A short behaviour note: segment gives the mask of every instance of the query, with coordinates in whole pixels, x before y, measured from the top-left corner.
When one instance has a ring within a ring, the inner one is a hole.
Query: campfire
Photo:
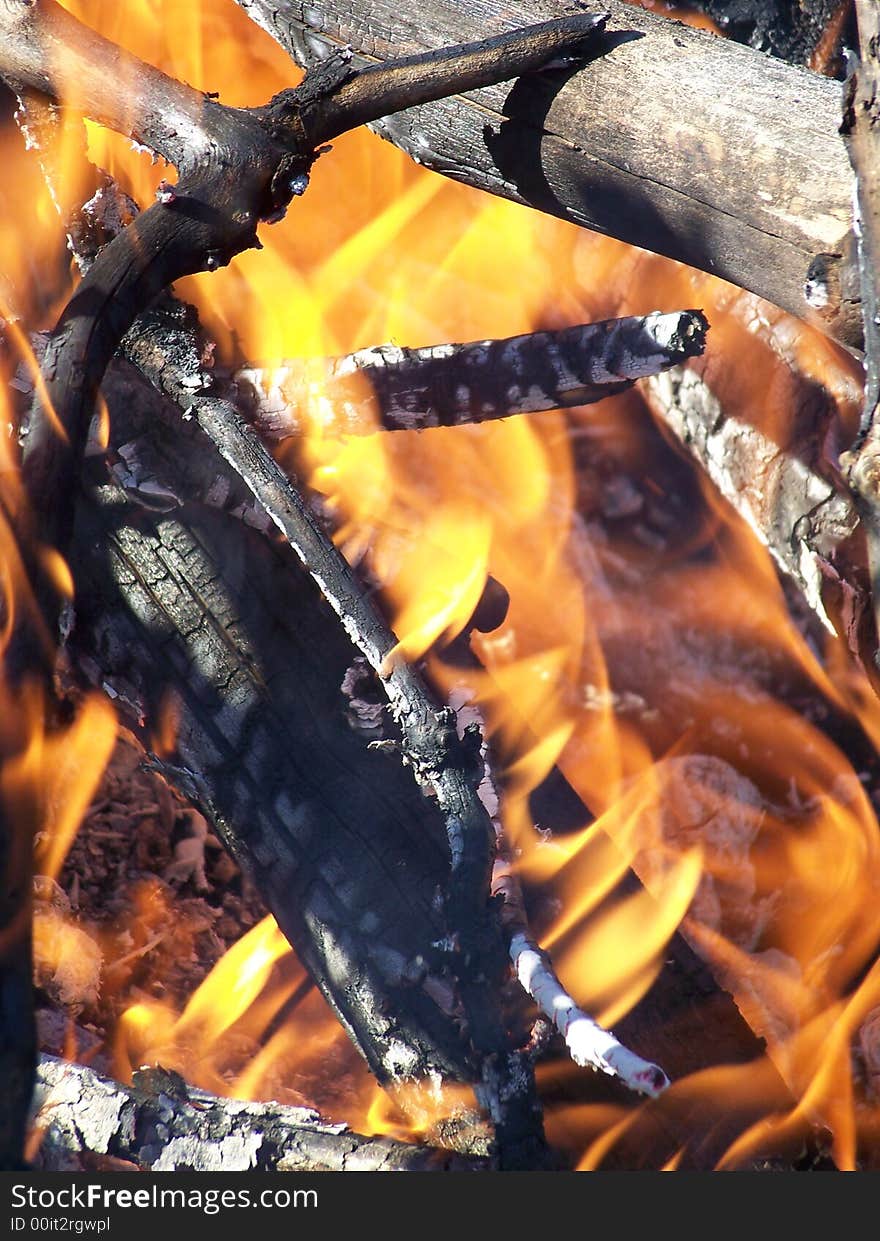
[[[2,527],[4,958],[14,1003],[0,1013],[10,1108],[2,1131],[4,1165],[54,1169],[868,1169],[878,1167],[880,996],[873,903],[880,878],[880,702],[876,664],[874,425],[878,366],[870,319],[871,230],[852,231],[853,184],[869,223],[872,148],[861,129],[869,55],[845,105],[835,73],[849,6],[808,5],[786,54],[812,62],[810,73],[709,32],[615,2],[609,13],[529,0],[505,26],[475,32],[467,5],[442,5],[423,31],[380,2],[370,41],[328,5],[10,0],[0,14],[0,74],[11,89],[0,139],[14,194],[4,199]],[[613,166],[622,136],[597,112],[594,157],[572,140],[593,92],[628,90],[656,109],[644,81],[675,81],[686,54],[698,106],[669,140],[668,183],[649,175],[667,148],[644,149],[651,122],[623,105],[632,153]],[[712,87],[720,73],[755,86],[741,106]]]

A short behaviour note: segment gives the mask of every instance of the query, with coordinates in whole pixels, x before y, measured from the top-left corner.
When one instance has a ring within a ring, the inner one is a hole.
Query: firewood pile
[[[38,298],[17,270],[4,294],[3,362],[10,431],[2,473],[4,585],[2,1070],[8,1085],[0,1137],[3,1167],[261,1169],[866,1168],[876,1166],[877,942],[871,911],[880,876],[876,566],[877,253],[876,14],[868,5],[801,5],[774,28],[760,11],[729,41],[613,1],[608,12],[544,0],[518,4],[495,29],[459,3],[409,15],[371,0],[368,45],[358,7],[239,0],[238,26],[261,25],[307,76],[246,108],[186,85],[77,21],[79,5],[1,0],[0,74],[17,98],[16,122],[55,204],[77,275],[72,292],[56,271]],[[313,164],[365,124],[431,170],[576,225],[538,320],[509,332],[263,356],[237,348],[237,328],[190,304],[187,277],[234,265],[310,201]],[[81,117],[143,145],[169,165],[148,206],[93,163]],[[858,36],[863,58],[843,89],[840,46]],[[369,504],[397,486],[396,507],[380,518]]]

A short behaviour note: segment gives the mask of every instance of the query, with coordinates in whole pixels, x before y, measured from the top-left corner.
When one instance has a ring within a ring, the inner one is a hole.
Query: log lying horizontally
[[[842,88],[833,81],[616,0],[606,0],[610,18],[598,48],[605,52],[580,71],[530,78],[412,109],[372,126],[423,165],[468,184],[525,203],[727,279],[800,316],[814,316],[837,339],[856,344],[861,335],[858,282],[851,251],[853,177],[839,129]],[[350,46],[367,64],[570,11],[566,0],[523,0],[502,6],[451,0],[403,6],[387,0],[237,0],[302,65],[314,64],[338,46]]]
[[[628,389],[633,382],[701,353],[708,324],[700,311],[686,311],[610,320],[551,332],[536,332],[507,339],[409,349],[386,344],[336,359],[296,361],[260,368],[250,366],[237,370],[233,377],[257,430],[273,440],[314,432],[336,435],[366,434],[379,430],[414,430],[487,421],[540,410],[590,404]]]
[[[40,1058],[34,1102],[34,1123],[42,1138],[35,1166],[45,1171],[69,1171],[86,1166],[76,1156],[108,1156],[156,1172],[184,1169],[194,1171],[481,1171],[491,1167],[487,1158],[461,1156],[442,1149],[353,1133],[343,1124],[329,1124],[311,1109],[215,1097],[187,1085],[175,1074],[162,1070],[136,1072],[132,1088],[116,1082],[85,1066],[44,1055]]]
[[[702,354],[703,318],[697,311],[617,320],[497,341],[419,349],[380,346],[337,359],[285,362],[273,367],[246,366],[233,375],[242,404],[261,433],[274,440],[314,431],[337,435],[481,422],[491,418],[583,405],[626,389],[641,372],[643,392],[651,408],[770,551],[780,569],[799,587],[808,605],[827,629],[841,628],[855,653],[866,657],[872,637],[864,625],[870,615],[870,599],[854,498],[824,456],[824,442],[833,409],[822,391],[797,374],[794,352],[789,360],[798,416],[784,444],[737,415],[728,417],[699,363],[686,369],[673,361]],[[640,344],[623,361],[618,351],[608,356],[616,332]],[[625,382],[607,382],[611,368],[631,377]],[[669,343],[665,351],[657,347],[657,330]]]

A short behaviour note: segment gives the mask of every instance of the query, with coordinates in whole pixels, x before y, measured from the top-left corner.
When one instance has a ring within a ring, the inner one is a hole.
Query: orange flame
[[[700,517],[688,531],[650,545],[600,520],[596,489],[585,486],[571,447],[592,442],[609,446],[631,477],[656,487],[640,397],[631,395],[584,410],[513,418],[502,424],[340,441],[316,427],[294,462],[333,509],[338,544],[353,561],[366,556],[405,656],[428,659],[432,675],[445,690],[462,681],[436,654],[468,621],[490,572],[511,595],[510,613],[496,632],[472,639],[483,666],[465,678],[483,716],[502,785],[504,826],[526,883],[562,902],[562,912],[542,930],[568,988],[603,1019],[616,1022],[651,986],[671,934],[680,927],[767,1045],[768,1059],[753,1067],[717,1066],[685,1078],[646,1110],[595,1105],[559,1107],[547,1119],[585,1170],[598,1167],[640,1133],[651,1107],[689,1123],[700,1109],[741,1123],[720,1164],[733,1167],[820,1122],[831,1129],[838,1166],[856,1165],[861,1134],[878,1132],[878,1109],[870,1094],[870,1027],[878,1005],[872,907],[878,880],[877,819],[850,761],[816,724],[775,699],[772,679],[798,684],[880,744],[880,706],[841,642],[820,653],[794,626],[770,558],[744,524],[707,489]],[[224,348],[256,361],[344,352],[389,339],[408,346],[513,334],[540,327],[699,304],[713,325],[700,373],[726,412],[782,446],[792,443],[797,372],[821,385],[837,403],[837,439],[851,435],[860,399],[860,377],[852,359],[781,312],[719,281],[426,174],[367,133],[340,138],[287,222],[263,231],[266,252],[242,256],[229,270],[180,283]],[[120,1055],[130,1064],[161,1052],[211,1088],[262,1092],[287,1064],[295,1075],[326,1054],[339,1025],[308,996],[274,1029],[304,977],[290,966],[279,991],[270,982],[286,957],[278,929],[268,923],[252,932],[180,1016],[147,1000],[128,1009],[120,1030]],[[170,72],[239,105],[258,104],[297,78],[285,56],[232,5],[184,0],[129,4],[67,0],[72,12]],[[548,844],[535,828],[529,798],[556,765],[564,773],[595,821]],[[90,152],[148,202],[162,172],[111,135],[89,125]],[[38,762],[24,745],[6,781],[41,782],[60,756],[40,741]],[[364,1079],[354,1092],[364,1124],[398,1124]],[[244,1030],[252,1051],[248,1067],[207,1046]],[[18,253],[7,267],[26,304],[37,303],[27,262]],[[3,586],[19,606],[16,556],[3,541]],[[686,1136],[658,1155],[657,1167],[686,1166],[690,1147]],[[42,203],[37,208],[47,261],[60,244]],[[644,890],[622,898],[619,889],[632,867]],[[679,727],[657,722],[667,699],[674,699]]]

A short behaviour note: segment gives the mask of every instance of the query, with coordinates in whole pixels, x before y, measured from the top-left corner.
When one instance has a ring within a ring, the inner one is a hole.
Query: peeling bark
[[[861,338],[857,271],[852,259],[852,176],[840,133],[839,87],[828,79],[616,0],[608,0],[609,21],[596,49],[602,53],[583,68],[463,95],[384,118],[372,127],[425,167],[722,277],[814,322],[842,342],[856,346]],[[403,8],[387,0],[237,0],[303,67],[318,64],[336,47],[351,46],[358,63],[381,63],[391,56],[566,11],[565,0],[523,0],[500,8],[483,0]]]
[[[771,553],[779,568],[798,585],[809,607],[830,632],[843,632],[855,654],[865,656],[863,622],[870,602],[858,543],[851,545],[860,521],[853,498],[821,454],[822,443],[816,428],[794,428],[790,444],[780,444],[755,425],[726,416],[708,381],[696,370],[677,368],[646,381],[645,390],[652,411],[703,469],[724,498],[731,504]]]
[[[115,1082],[84,1066],[43,1055],[39,1063],[33,1122],[42,1139],[34,1165],[37,1170],[68,1172],[87,1169],[96,1156],[125,1161],[133,1170],[217,1172],[250,1171],[367,1171],[372,1172],[492,1170],[490,1160],[476,1156],[466,1157],[443,1149],[353,1133],[343,1124],[329,1124],[311,1109],[220,1098],[186,1085],[176,1074],[161,1069],[136,1072],[131,1088]]]
[[[615,319],[551,332],[537,332],[507,339],[409,349],[388,345],[367,349],[343,358],[280,363],[274,366],[244,366],[232,378],[256,428],[272,441],[319,430],[332,435],[360,435],[382,430],[423,430],[430,427],[466,425],[541,410],[593,403],[627,389],[634,381],[701,353],[708,324],[699,311]]]

